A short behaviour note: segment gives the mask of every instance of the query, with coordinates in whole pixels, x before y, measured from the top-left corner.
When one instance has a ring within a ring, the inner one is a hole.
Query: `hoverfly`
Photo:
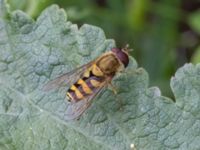
[[[70,103],[67,108],[66,112],[65,113],[65,119],[70,120],[74,119],[78,119],[83,113],[90,105],[92,101],[102,90],[110,84],[112,88],[112,86],[111,82],[116,73],[121,72],[126,68],[129,63],[129,56],[128,51],[129,53],[128,45],[124,48],[112,48],[110,51],[106,52],[92,61],[80,67],[75,69],[70,72],[64,74],[49,82],[44,86],[44,90],[46,91],[66,85],[72,86],[68,89],[67,94],[66,94]]]

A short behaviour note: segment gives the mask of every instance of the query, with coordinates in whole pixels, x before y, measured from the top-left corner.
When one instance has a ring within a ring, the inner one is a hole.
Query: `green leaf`
[[[195,64],[200,62],[200,46],[198,46],[195,51],[192,57],[192,62]]]
[[[200,16],[200,10],[197,11],[191,14],[193,15],[190,15],[188,21],[190,25],[196,32],[200,33],[200,18],[199,20]]]
[[[24,11],[29,15],[35,18],[36,17],[39,15],[44,8],[53,3],[53,0],[27,0],[29,1],[25,0],[8,0],[8,2],[10,6],[11,10],[19,9]]]
[[[9,12],[3,0],[0,0],[0,97],[0,150],[13,150],[62,149],[100,150],[129,149],[134,145],[136,149],[150,150],[161,149],[189,149],[196,150],[200,148],[199,137],[200,131],[199,126],[200,110],[200,97],[199,93],[200,89],[200,66],[189,64],[179,69],[171,81],[171,86],[176,98],[176,104],[170,99],[161,95],[160,90],[156,87],[148,87],[148,75],[144,69],[138,68],[135,60],[131,57],[131,63],[125,72],[117,76],[113,82],[119,90],[118,94],[114,95],[111,90],[107,89],[98,97],[94,100],[92,105],[83,115],[80,120],[70,121],[66,121],[64,117],[64,113],[69,103],[65,99],[67,88],[63,87],[58,90],[46,93],[41,90],[45,83],[59,75],[75,68],[92,60],[115,45],[114,40],[107,40],[103,32],[100,28],[89,25],[84,25],[79,28],[74,24],[66,20],[66,13],[55,4],[48,8],[38,17],[37,21],[33,20],[21,11]]]

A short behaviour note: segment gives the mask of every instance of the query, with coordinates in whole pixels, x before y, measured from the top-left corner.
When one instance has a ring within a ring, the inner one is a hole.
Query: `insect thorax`
[[[100,58],[97,62],[96,65],[97,63],[97,65],[105,75],[114,75],[117,71],[120,66],[119,60],[113,55],[111,54],[107,54],[109,55],[105,55]]]

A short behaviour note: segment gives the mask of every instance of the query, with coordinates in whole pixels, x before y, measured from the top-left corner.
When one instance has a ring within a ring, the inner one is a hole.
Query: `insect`
[[[78,119],[83,113],[91,104],[92,100],[106,87],[110,85],[113,87],[111,82],[116,73],[121,72],[128,66],[129,62],[129,56],[128,52],[129,52],[128,46],[124,47],[126,48],[112,48],[110,51],[106,52],[92,61],[80,67],[75,69],[70,72],[64,74],[49,82],[44,86],[44,90],[46,91],[66,85],[71,85],[67,92],[67,99],[69,100],[70,104],[69,104],[65,113],[65,119],[67,120]]]

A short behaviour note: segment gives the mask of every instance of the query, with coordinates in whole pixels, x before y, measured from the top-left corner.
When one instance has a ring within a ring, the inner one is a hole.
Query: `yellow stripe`
[[[102,71],[100,69],[95,63],[92,68],[92,73],[97,76],[103,76],[104,75]]]
[[[87,70],[86,70],[83,75],[85,77],[89,77],[90,76],[90,72],[91,68]]]
[[[76,86],[72,85],[70,89],[74,91],[78,99],[82,99],[84,97],[80,91],[78,90]]]
[[[78,80],[78,85],[79,83],[82,87],[84,92],[88,94],[91,94],[92,92],[92,91],[86,83],[86,82],[81,79]]]
[[[73,84],[70,89],[74,91],[77,90],[77,89]]]
[[[91,79],[90,81],[93,86],[95,87],[99,87],[101,84],[101,82]]]
[[[73,100],[73,98],[69,92],[67,92],[67,96],[69,97],[69,101],[71,101],[72,98]]]

